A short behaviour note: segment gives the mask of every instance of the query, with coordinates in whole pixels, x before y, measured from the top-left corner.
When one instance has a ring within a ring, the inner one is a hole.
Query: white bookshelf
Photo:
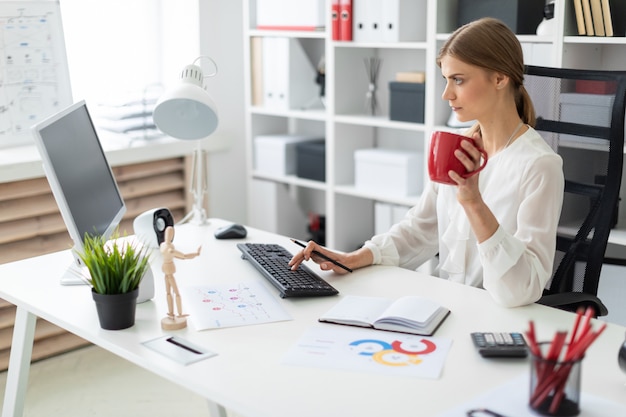
[[[250,92],[245,97],[249,202],[248,212],[254,214],[253,226],[302,238],[306,237],[306,224],[288,224],[275,217],[280,214],[271,212],[259,213],[259,207],[291,207],[302,212],[297,218],[305,218],[309,209],[326,215],[326,245],[341,250],[353,250],[374,233],[374,205],[375,201],[412,206],[419,196],[392,197],[365,192],[354,187],[354,150],[361,148],[384,147],[421,151],[424,156],[424,178],[428,178],[426,171],[428,139],[434,130],[444,129],[450,113],[448,103],[440,98],[445,84],[435,61],[436,53],[456,26],[457,0],[423,0],[426,23],[424,39],[399,43],[369,42],[365,43],[332,41],[329,0],[326,30],[317,32],[277,31],[261,31],[254,27],[256,0],[244,0],[244,39],[245,91],[251,92],[250,40],[254,37],[277,36],[299,39],[312,53],[324,54],[326,65],[326,107],[321,109],[276,111],[252,105]],[[626,37],[594,37],[576,36],[573,2],[557,0],[555,11],[555,34],[547,36],[520,35],[527,64],[597,69],[626,69]],[[253,138],[257,135],[271,133],[323,134],[326,139],[326,182],[320,182],[301,179],[294,176],[277,177],[255,172],[253,164]],[[426,72],[424,124],[389,121],[389,92],[387,82],[393,80],[396,71],[419,70]],[[380,112],[374,116],[367,115],[363,106],[367,84],[363,58],[376,56],[383,60],[378,83],[377,96],[380,103]],[[626,232],[626,194],[622,191],[618,228],[611,235],[612,243],[623,245]],[[262,194],[254,191],[260,180],[264,187],[273,187],[282,191]],[[279,196],[283,200],[270,203],[258,201],[266,195]],[[583,145],[562,143],[562,147],[589,149]],[[314,64],[321,57],[311,56]]]

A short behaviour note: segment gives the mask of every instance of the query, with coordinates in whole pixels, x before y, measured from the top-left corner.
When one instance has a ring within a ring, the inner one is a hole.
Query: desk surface
[[[0,297],[5,299],[126,359],[244,416],[378,416],[390,414],[432,416],[463,404],[493,388],[506,384],[528,371],[528,361],[483,359],[476,352],[468,334],[473,331],[526,331],[530,319],[536,322],[539,338],[550,338],[556,330],[571,330],[574,315],[538,305],[509,309],[496,305],[485,291],[398,268],[377,266],[358,270],[343,276],[319,272],[340,291],[340,296],[302,299],[280,299],[275,291],[247,261],[242,260],[236,245],[240,240],[214,240],[212,231],[226,222],[212,218],[209,226],[177,226],[174,244],[182,252],[192,252],[202,243],[202,256],[193,260],[177,261],[177,281],[180,286],[256,279],[266,285],[293,318],[289,321],[195,332],[192,325],[185,329],[171,333],[218,353],[215,357],[186,366],[181,365],[145,347],[141,343],[167,334],[160,328],[160,321],[167,311],[157,254],[154,267],[156,295],[153,300],[138,305],[135,326],[123,331],[107,331],[100,329],[90,289],[84,286],[67,287],[59,285],[59,279],[73,258],[69,250],[0,266]],[[453,339],[440,379],[436,380],[375,375],[357,372],[282,365],[282,358],[306,330],[314,326],[335,326],[317,323],[317,318],[347,294],[387,296],[394,298],[407,294],[419,294],[435,299],[450,308],[451,313],[434,336]],[[626,405],[626,376],[617,367],[617,351],[624,339],[625,328],[611,324],[589,350],[583,364],[582,392]],[[246,241],[281,244],[293,252],[299,249],[286,238],[249,228]]]

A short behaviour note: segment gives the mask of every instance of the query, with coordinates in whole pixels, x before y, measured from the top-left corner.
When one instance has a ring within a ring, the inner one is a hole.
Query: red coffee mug
[[[449,177],[448,172],[452,170],[464,178],[467,178],[478,173],[486,166],[488,158],[485,150],[478,147],[475,140],[473,138],[449,132],[441,131],[435,131],[432,135],[430,145],[430,150],[428,162],[428,169],[430,178],[432,181],[445,184],[456,185],[456,183]],[[456,149],[461,149],[461,140],[466,140],[472,143],[482,153],[482,165],[474,171],[468,172],[464,165],[457,158],[454,154]]]

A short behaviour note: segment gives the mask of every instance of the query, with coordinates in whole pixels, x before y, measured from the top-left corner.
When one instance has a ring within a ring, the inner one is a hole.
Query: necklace
[[[522,127],[523,126],[523,122],[521,120],[520,122],[516,128],[508,139],[505,145],[500,151],[501,151],[507,148],[510,144],[512,140]]]

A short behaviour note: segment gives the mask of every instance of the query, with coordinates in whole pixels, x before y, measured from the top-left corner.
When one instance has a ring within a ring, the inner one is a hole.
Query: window
[[[180,70],[199,56],[198,0],[61,0],[61,6],[69,68],[74,100],[84,99],[96,103],[109,102],[117,103],[129,94],[142,94],[145,89],[158,84],[169,85],[177,80]]]
[[[47,23],[42,26],[36,17],[57,3],[51,2],[44,7],[29,3],[22,25],[15,25],[15,17],[21,17],[22,9],[5,8],[0,19],[1,27],[13,29],[0,35],[0,45],[11,65],[3,67],[0,77],[6,80],[0,89],[0,148],[32,144],[31,126],[72,101],[86,100],[91,110],[102,104],[117,104],[144,98],[147,94],[157,98],[163,89],[178,81],[181,69],[199,56],[199,0],[60,0],[63,37],[54,37],[52,51],[56,42],[65,45],[72,97],[69,97],[68,80],[53,85],[41,81],[53,74],[34,67],[51,53],[45,33],[51,27]],[[29,83],[31,73],[39,75],[31,80],[39,80],[36,90]],[[15,40],[27,41],[27,48]],[[61,99],[61,104],[53,104],[56,99]],[[68,94],[59,93],[58,86]],[[65,65],[59,73],[65,75]],[[18,81],[11,85],[11,78]]]

